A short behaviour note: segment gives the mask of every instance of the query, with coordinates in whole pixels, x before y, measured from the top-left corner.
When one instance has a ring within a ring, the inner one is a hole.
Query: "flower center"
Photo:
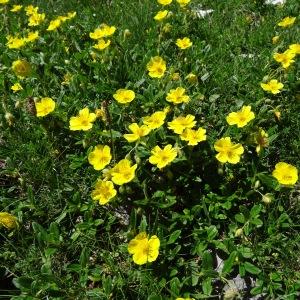
[[[88,119],[82,119],[81,122],[82,125],[87,126],[89,123]]]

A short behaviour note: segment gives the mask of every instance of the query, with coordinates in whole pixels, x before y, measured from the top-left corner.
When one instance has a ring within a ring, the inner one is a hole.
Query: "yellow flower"
[[[107,42],[103,39],[102,38],[97,41],[99,42],[92,47],[98,50],[103,50],[108,47],[111,43],[110,39],[109,41],[108,39]]]
[[[40,14],[38,13],[33,13],[35,14],[31,14],[28,20],[29,22],[28,21],[28,26],[37,26],[41,24],[45,19],[45,15],[44,13]]]
[[[182,116],[176,118],[170,122],[168,122],[168,128],[174,131],[174,133],[178,134],[182,134],[185,129],[188,128],[192,128],[196,125],[196,121],[194,121],[195,117],[195,116],[188,114],[186,117]]]
[[[243,106],[240,111],[230,113],[226,118],[227,123],[230,125],[237,125],[238,128],[244,127],[246,125],[253,119],[255,118],[255,116],[253,112],[251,110],[251,106]]]
[[[280,162],[275,165],[275,169],[272,173],[273,177],[275,177],[278,181],[280,184],[287,185],[293,185],[297,182],[298,178],[298,171],[296,167],[287,163],[283,162]]]
[[[20,83],[15,83],[12,87],[11,85],[11,90],[13,90],[13,92],[17,92],[18,91],[23,90],[23,88]]]
[[[29,63],[25,60],[19,60],[21,59],[14,61],[12,64],[12,69],[13,71],[18,77],[23,78],[30,75],[31,71],[31,67]]]
[[[296,19],[296,17],[286,17],[280,21],[277,25],[281,27],[287,27],[293,25]]]
[[[131,181],[135,176],[135,171],[137,167],[137,164],[131,166],[131,162],[127,159],[122,159],[124,160],[119,161],[117,165],[116,165],[110,170],[110,174],[114,183],[118,185],[122,185]]]
[[[169,11],[167,10],[162,10],[164,11],[160,11],[154,16],[154,20],[158,21],[162,21],[168,14]]]
[[[74,17],[78,14],[76,12],[68,12],[67,17],[69,19],[75,18]]]
[[[281,63],[283,68],[288,68],[291,64],[295,62],[293,59],[294,58],[296,54],[292,51],[289,49],[282,53],[275,53],[273,56],[273,57],[277,62]]]
[[[191,0],[176,0],[178,4],[182,7],[186,6]]]
[[[150,61],[149,61],[147,65],[147,69],[149,72],[149,76],[153,78],[161,78],[166,70],[166,62],[159,56],[154,56],[156,57],[152,57]]]
[[[92,152],[88,155],[88,159],[89,163],[93,166],[95,170],[101,170],[110,163],[111,159],[112,159],[110,147],[106,145],[97,145]]]
[[[157,0],[158,3],[164,6],[166,5],[170,5],[168,4],[172,3],[172,0]]]
[[[263,148],[267,147],[269,143],[268,140],[268,135],[261,127],[258,132],[255,136],[255,142],[257,143],[256,152],[259,153]]]
[[[113,96],[114,99],[118,102],[122,104],[124,104],[129,103],[135,99],[135,92],[131,90],[125,89],[118,89],[114,95]]]
[[[281,92],[280,90],[285,86],[280,82],[274,79],[273,79],[266,83],[262,83],[260,84],[263,90],[267,91],[273,94],[277,94]]]
[[[160,241],[158,237],[154,235],[149,239],[148,240],[146,232],[141,232],[133,239],[129,242],[128,247],[128,252],[133,255],[133,260],[135,264],[141,265],[145,264],[148,262],[152,262],[156,260],[159,254]]]
[[[148,126],[144,125],[143,124],[140,128],[137,123],[132,123],[134,124],[130,124],[129,127],[130,131],[132,131],[132,134],[124,134],[124,138],[130,143],[138,140],[142,137],[143,137],[149,134],[150,130],[150,129]]]
[[[22,38],[10,36],[7,37],[7,42],[6,44],[9,49],[18,49],[22,47],[26,44],[26,41]]]
[[[38,12],[38,7],[34,7],[33,5],[30,5],[25,7],[25,11],[27,16],[31,16],[31,15],[39,13]]]
[[[91,194],[92,199],[96,201],[99,201],[99,204],[103,205],[107,203],[113,198],[116,196],[117,192],[114,188],[114,186],[112,182],[110,181],[106,181],[98,180],[96,184],[94,189]]]
[[[207,140],[206,139],[206,129],[202,128],[200,128],[197,130],[195,130],[187,128],[184,131],[180,136],[181,140],[188,141],[188,145],[193,146],[197,145],[199,142]]]
[[[219,152],[216,156],[217,160],[223,163],[230,162],[228,163],[234,164],[238,163],[240,160],[240,156],[243,154],[244,150],[243,146],[240,144],[236,144],[232,143],[230,137],[226,137],[220,139],[215,142],[214,147],[217,152]]]
[[[158,168],[161,169],[163,168],[175,159],[177,155],[177,152],[175,148],[173,148],[171,144],[166,145],[162,150],[159,146],[155,146],[151,151],[151,155],[152,154],[149,158],[149,162],[154,165],[157,165]]]
[[[54,111],[56,105],[52,98],[46,97],[44,99],[43,97],[40,101],[35,103],[36,111],[36,116],[38,117],[42,117],[47,115],[53,111]]]
[[[156,111],[158,112],[154,112],[151,116],[147,116],[143,118],[143,123],[148,126],[151,130],[156,129],[162,126],[164,123],[166,117],[166,113],[168,112],[162,111]]]
[[[9,0],[0,0],[0,4],[5,4],[9,2]]]
[[[2,226],[10,230],[16,228],[18,225],[17,218],[11,214],[6,212],[0,212],[0,227]]]
[[[192,46],[193,43],[192,43],[188,37],[183,37],[185,38],[179,39],[176,40],[176,44],[179,48],[183,50],[188,48]]]
[[[68,18],[67,16],[59,16],[55,19],[58,20],[61,22],[65,22],[69,19]]]
[[[25,42],[27,43],[32,42],[39,38],[39,32],[37,31],[33,32],[29,32],[27,36],[27,37],[24,38]]]
[[[47,29],[45,30],[49,31],[53,31],[57,29],[61,24],[61,20],[57,18],[58,19],[52,20],[51,20],[49,25]]]
[[[93,123],[96,119],[96,115],[95,113],[91,113],[89,112],[89,108],[85,108],[81,110],[80,110],[78,115],[74,117],[71,117],[69,125],[70,130],[74,131],[81,130],[86,131],[92,128],[93,127]]]
[[[300,44],[291,44],[289,47],[290,52],[296,54],[300,54]]]
[[[22,6],[23,5],[13,5],[12,9],[9,11],[13,12],[17,12],[21,10]]]
[[[113,35],[116,30],[116,27],[114,26],[109,26],[105,24],[101,24],[98,28],[96,28],[94,32],[92,32],[89,34],[90,38],[94,39],[98,39],[106,37]]]
[[[190,98],[188,95],[185,95],[185,89],[181,87],[179,87],[175,89],[171,89],[167,95],[166,100],[175,104],[185,103],[189,102]]]
[[[278,36],[274,36],[272,39],[272,43],[275,44],[277,43],[280,37]]]

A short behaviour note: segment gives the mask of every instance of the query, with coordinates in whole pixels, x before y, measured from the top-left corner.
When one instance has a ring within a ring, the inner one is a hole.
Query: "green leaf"
[[[167,243],[167,244],[171,244],[175,242],[180,235],[181,234],[181,230],[177,230],[175,231],[171,234]]]
[[[219,94],[214,94],[209,97],[209,101],[212,102],[216,101],[220,96]]]
[[[207,278],[203,281],[202,285],[202,289],[204,294],[208,296],[211,294],[212,290],[212,280],[211,278]]]
[[[170,287],[172,292],[177,295],[179,295],[181,286],[180,281],[177,277],[176,277],[172,279],[170,283]]]
[[[22,277],[14,278],[13,280],[13,284],[17,287],[15,288],[23,289],[21,288],[30,289],[31,287],[31,285],[33,281],[32,279],[24,276],[20,276]]]
[[[202,269],[206,270],[210,270],[213,269],[213,258],[211,253],[207,250],[203,253],[202,262]]]
[[[49,257],[53,255],[53,254],[57,252],[57,249],[55,248],[47,248],[45,251],[45,257]]]
[[[199,278],[199,274],[194,272],[192,272],[191,278],[192,282],[192,286],[196,286],[198,284]]]
[[[102,282],[104,290],[107,296],[108,295],[111,293],[112,288],[113,284],[112,286],[112,281],[111,276],[106,276],[108,277],[103,276]]]
[[[241,213],[235,215],[235,220],[240,223],[245,223],[245,218],[243,214]]]
[[[256,274],[255,275],[260,273],[261,271],[260,269],[251,263],[249,262],[245,262],[244,265],[246,271],[252,274]]]
[[[149,295],[151,296],[148,296],[147,300],[163,300],[163,298],[161,296],[153,294]]]
[[[252,296],[253,294],[254,296],[262,293],[263,291],[263,286],[259,286],[252,288],[250,292]]]
[[[246,273],[246,272],[245,268],[243,264],[240,264],[239,267],[239,273],[241,277],[244,277]]]
[[[71,264],[67,266],[67,270],[70,271],[77,272],[75,273],[80,273],[81,269],[82,269],[80,264]]]
[[[267,175],[263,173],[259,173],[258,175],[257,173],[257,177],[261,180],[261,182],[264,184],[268,187],[274,190],[278,190],[277,189],[279,185],[276,179],[273,177],[269,175]]]
[[[253,256],[253,252],[252,252],[251,248],[241,246],[238,250],[239,253],[245,258],[251,258]]]
[[[85,268],[87,264],[90,252],[90,249],[86,248],[83,248],[79,259],[79,262],[82,268]]]
[[[260,205],[255,205],[251,208],[250,212],[250,216],[253,218],[257,217],[259,214],[262,208],[262,206]]]
[[[223,242],[216,240],[218,241],[213,241],[213,243],[216,247],[218,249],[222,250],[226,253],[229,254],[229,252],[227,247]]]
[[[263,221],[257,218],[258,219],[252,219],[250,222],[255,225],[259,227],[263,225]]]
[[[230,255],[228,259],[224,261],[224,267],[223,265],[222,273],[230,273],[235,262],[235,260],[237,256],[237,251],[233,251]]]
[[[214,239],[217,235],[218,234],[218,230],[217,230],[216,226],[212,225],[210,226],[206,229],[208,237],[209,242],[210,241]]]

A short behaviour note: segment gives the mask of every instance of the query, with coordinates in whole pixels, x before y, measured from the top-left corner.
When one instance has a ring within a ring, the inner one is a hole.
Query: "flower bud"
[[[119,188],[119,192],[120,194],[124,194],[126,191],[126,189],[122,184]]]
[[[124,38],[131,36],[131,33],[129,29],[125,29],[123,34]]]
[[[257,179],[254,185],[255,190],[256,189],[260,187],[260,181],[258,180]]]
[[[238,290],[235,288],[229,288],[229,289],[225,291],[224,296],[224,300],[232,300],[236,298],[236,296],[240,295],[239,294]]]
[[[86,148],[88,144],[86,140],[84,139],[82,142],[83,148]]]
[[[221,164],[218,168],[217,173],[218,171],[218,175],[223,175],[224,173],[223,167]]]
[[[173,73],[172,78],[173,81],[177,81],[180,80],[180,75],[177,71],[176,73]]]
[[[6,112],[5,114],[5,118],[8,123],[9,126],[12,126],[14,122],[14,118],[15,119],[13,115],[9,112]]]
[[[15,106],[16,110],[18,108],[20,108],[21,104],[22,103],[18,100],[19,101],[16,101]]]
[[[279,36],[274,36],[272,39],[272,43],[275,44],[278,42],[279,38]]]
[[[198,78],[195,74],[191,73],[187,75],[186,78],[187,79],[189,83],[194,84],[196,84],[198,82]]]
[[[270,193],[266,193],[268,194],[263,195],[262,200],[265,204],[269,204],[274,200],[274,196]]]
[[[137,155],[135,155],[134,158],[136,163],[139,164],[141,163],[141,160],[139,156]]]
[[[276,110],[274,112],[275,118],[276,116],[277,121],[280,121],[281,113],[280,111]]]
[[[243,229],[242,228],[238,228],[235,232],[235,237],[240,237],[243,233]]]

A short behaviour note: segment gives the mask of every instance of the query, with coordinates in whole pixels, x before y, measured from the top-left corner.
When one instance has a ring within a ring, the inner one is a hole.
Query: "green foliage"
[[[266,5],[261,1],[232,0],[222,1],[192,0],[187,9],[182,9],[174,0],[169,8],[174,14],[160,24],[152,19],[161,7],[154,1],[98,1],[94,0],[22,1],[23,6],[31,4],[39,6],[39,12],[46,12],[46,21],[38,27],[40,39],[20,49],[8,49],[6,36],[28,33],[27,18],[24,11],[13,13],[8,10],[17,0],[6,5],[0,4],[0,88],[1,92],[0,125],[0,211],[7,211],[17,217],[19,226],[12,231],[0,226],[0,296],[21,299],[139,299],[156,300],[182,297],[198,299],[215,299],[224,294],[230,282],[238,275],[245,281],[245,288],[238,291],[240,298],[250,299],[254,295],[262,295],[266,299],[298,299],[300,294],[299,184],[293,187],[280,185],[272,175],[276,162],[285,161],[299,168],[299,55],[290,69],[284,70],[272,58],[274,51],[282,52],[297,41],[299,19],[291,28],[280,28],[276,25],[284,16],[299,16],[299,3],[295,0],[288,1],[283,7]],[[116,186],[117,196],[105,206],[91,200],[91,192],[102,173],[93,169],[88,160],[88,155],[97,144],[110,145],[113,157],[112,165],[125,157],[138,164],[135,178],[126,185]],[[158,260],[141,266],[135,265],[127,249],[129,241],[142,231],[159,236],[160,244]],[[207,130],[207,139],[192,148],[169,130],[166,124],[176,116],[194,114],[197,124]],[[129,125],[156,111],[164,109],[167,105],[171,107],[164,125],[136,144],[127,142],[123,137]],[[214,141],[227,136],[243,144],[245,151],[239,164],[221,164],[215,159]],[[90,131],[70,131],[68,120],[86,106],[93,112],[103,106],[107,120],[97,120]],[[89,33],[103,22],[117,27],[109,48],[102,52],[93,49]],[[179,153],[172,163],[160,170],[149,163],[150,152],[156,145],[163,146],[174,145]],[[239,110],[244,105],[251,105],[256,119],[244,128],[227,125],[226,116],[231,112]],[[161,80],[148,77],[146,66],[150,58],[159,54],[167,61],[167,73]],[[52,97],[57,105],[52,113],[42,118],[36,117],[34,98]],[[191,99],[188,103],[177,106],[165,101],[168,91],[179,86],[184,87]],[[17,78],[11,68],[12,62],[20,58],[27,59],[33,67],[32,76],[24,79]],[[136,98],[129,105],[120,105],[111,97],[119,87],[135,90]],[[266,77],[284,82],[284,90],[278,95],[266,94],[259,85]],[[50,20],[75,10],[78,14],[55,31],[46,31]],[[253,138],[260,127],[268,133],[268,145],[258,154]],[[193,47],[182,52],[175,46],[176,38],[189,37],[193,42]],[[194,11],[200,7],[215,10],[205,18],[198,18]],[[14,94],[10,86],[19,81],[24,89]],[[197,74],[198,82],[187,81],[188,73]],[[73,77],[68,84],[62,84],[67,73]],[[166,22],[173,26],[169,32],[162,30]],[[272,38],[279,34],[279,42],[272,45]],[[278,110],[281,114],[279,119],[275,114]]]

